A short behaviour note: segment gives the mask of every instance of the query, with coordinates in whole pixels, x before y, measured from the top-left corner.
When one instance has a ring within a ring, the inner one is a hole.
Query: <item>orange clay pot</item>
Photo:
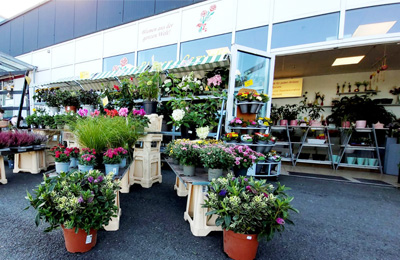
[[[65,245],[68,252],[75,253],[81,253],[89,251],[95,246],[97,239],[97,230],[91,229],[90,231],[91,239],[86,237],[88,237],[88,236],[86,232],[82,229],[78,229],[78,233],[75,233],[75,228],[69,229],[65,229],[63,225],[62,228],[64,233]]]
[[[257,234],[239,234],[234,232],[230,230],[229,231],[223,230],[224,252],[231,258],[235,260],[251,260],[255,258],[257,253],[258,245]]]

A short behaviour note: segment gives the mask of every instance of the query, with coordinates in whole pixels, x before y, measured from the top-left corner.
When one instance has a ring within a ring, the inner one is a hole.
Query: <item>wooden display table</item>
[[[206,236],[212,231],[222,231],[221,227],[215,225],[216,215],[213,215],[208,221],[208,216],[205,215],[208,210],[207,208],[203,208],[201,204],[204,204],[204,198],[207,193],[209,181],[208,180],[208,174],[203,168],[201,171],[197,171],[195,176],[187,176],[183,175],[183,170],[181,166],[174,164],[171,159],[167,159],[166,161],[174,172],[179,180],[179,183],[187,188],[188,194],[186,210],[184,213],[184,219],[189,222],[191,231],[194,236]]]

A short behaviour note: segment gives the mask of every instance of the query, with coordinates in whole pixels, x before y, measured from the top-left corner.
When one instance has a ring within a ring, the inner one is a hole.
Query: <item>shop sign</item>
[[[293,78],[295,79],[290,79],[274,80],[273,85],[272,98],[277,98],[298,97],[302,97],[303,78]]]

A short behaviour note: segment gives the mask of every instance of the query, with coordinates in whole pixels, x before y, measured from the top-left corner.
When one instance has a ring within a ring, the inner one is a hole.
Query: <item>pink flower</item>
[[[82,117],[86,117],[88,113],[88,110],[86,109],[79,109],[78,111],[78,115],[80,115]]]
[[[284,225],[285,223],[284,219],[280,218],[277,218],[276,221],[279,225]]]
[[[201,13],[201,17],[204,17],[207,13],[206,9],[205,11],[204,9]]]
[[[215,4],[210,6],[210,11],[212,12],[216,10],[216,5]]]
[[[100,113],[101,112],[96,109],[93,113],[92,111],[90,115],[93,117],[94,117],[97,116],[95,117],[99,116]]]
[[[119,115],[119,116],[123,117],[127,117],[129,111],[128,108],[123,107],[123,108],[120,109],[118,113]]]

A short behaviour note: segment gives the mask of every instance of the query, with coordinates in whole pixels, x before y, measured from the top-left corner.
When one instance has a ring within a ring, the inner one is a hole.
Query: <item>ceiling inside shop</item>
[[[277,79],[282,78],[301,77],[336,74],[364,72],[371,72],[375,70],[381,62],[382,59],[386,52],[387,60],[388,70],[396,70],[400,69],[400,44],[392,44],[364,46],[351,48],[339,49],[324,51],[286,56],[276,56],[274,77]],[[335,59],[343,57],[357,56],[360,55],[366,55],[359,64],[346,65],[340,66],[331,66]]]

